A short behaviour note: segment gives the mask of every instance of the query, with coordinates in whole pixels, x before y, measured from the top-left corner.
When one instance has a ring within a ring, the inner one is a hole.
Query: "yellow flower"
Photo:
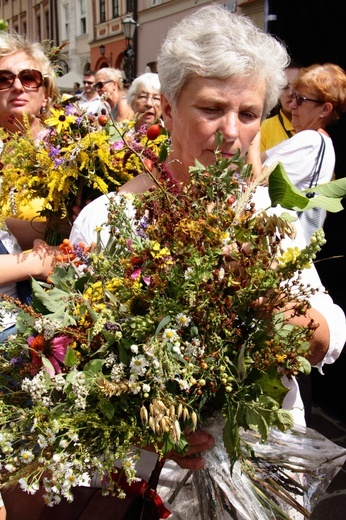
[[[279,363],[283,363],[287,357],[287,355],[285,354],[276,354],[276,358]]]
[[[278,260],[280,267],[285,267],[290,263],[295,264],[301,254],[301,251],[297,246],[293,248],[288,248],[283,254],[281,257],[278,257]],[[310,262],[307,261],[303,267],[306,268],[310,268],[311,266]]]
[[[278,258],[279,263],[281,267],[285,267],[288,263],[292,262],[292,263],[296,262],[297,258],[300,256],[301,252],[299,248],[297,247],[293,247],[295,248],[289,248],[284,252],[282,256]]]
[[[161,258],[165,256],[169,256],[170,254],[170,250],[166,247],[161,248],[160,244],[157,242],[152,242],[151,249],[151,253],[154,258]]]
[[[51,108],[51,111],[53,115],[53,117],[47,118],[44,122],[49,126],[55,126],[58,133],[61,133],[62,130],[67,130],[70,126],[70,125],[76,121],[76,117],[72,115],[66,115],[64,111],[65,110]]]

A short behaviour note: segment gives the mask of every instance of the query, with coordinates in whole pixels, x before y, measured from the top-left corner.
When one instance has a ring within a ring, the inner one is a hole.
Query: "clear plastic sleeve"
[[[312,429],[301,427],[297,427],[285,433],[272,429],[266,443],[261,443],[257,434],[251,431],[242,432],[241,436],[244,443],[252,448],[254,456],[242,462],[236,462],[231,473],[229,461],[222,439],[222,421],[215,421],[212,426],[204,428],[215,437],[215,447],[202,455],[205,460],[205,470],[190,472],[176,468],[169,471],[163,476],[159,493],[166,501],[172,513],[171,520],[253,520],[282,519],[295,520],[308,518],[318,499],[344,464],[346,457],[346,450]]]

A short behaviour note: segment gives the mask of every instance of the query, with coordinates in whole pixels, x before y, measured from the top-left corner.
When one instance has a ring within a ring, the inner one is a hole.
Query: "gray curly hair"
[[[161,92],[175,105],[183,88],[191,75],[196,74],[203,77],[222,79],[234,76],[246,76],[253,78],[264,79],[266,87],[263,119],[276,104],[281,91],[288,82],[284,72],[289,63],[289,57],[284,45],[274,38],[257,28],[250,19],[244,16],[232,13],[225,8],[215,4],[200,8],[187,16],[169,30],[160,50],[158,58],[158,70],[161,86]]]

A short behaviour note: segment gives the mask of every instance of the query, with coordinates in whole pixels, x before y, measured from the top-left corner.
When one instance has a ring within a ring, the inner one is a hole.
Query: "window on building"
[[[86,34],[87,32],[87,26],[86,7],[86,0],[79,0],[79,5],[80,25],[80,34]]]
[[[69,4],[68,3],[64,3],[62,7],[63,11],[63,25],[62,23],[63,29],[63,39],[65,40],[69,40],[69,26],[70,22],[69,18],[70,18],[69,8]]]
[[[100,23],[104,23],[106,20],[106,0],[99,0],[99,4],[100,18]]]
[[[112,0],[112,18],[118,18],[119,16],[119,0]]]
[[[162,3],[162,0],[152,0],[152,5],[154,6],[158,5]]]
[[[134,0],[126,0],[127,13],[132,13],[134,10]]]
[[[37,27],[37,31],[38,41],[42,41],[41,23],[41,18],[39,14],[36,19]]]
[[[49,16],[49,12],[47,11],[45,11],[45,38],[49,38],[50,36],[50,29]]]

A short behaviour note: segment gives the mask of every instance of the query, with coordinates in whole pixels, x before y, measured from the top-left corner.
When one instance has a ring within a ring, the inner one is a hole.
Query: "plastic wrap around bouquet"
[[[0,348],[0,415],[1,487],[18,485],[29,493],[35,493],[43,485],[46,504],[54,506],[63,497],[72,502],[75,486],[90,485],[95,474],[99,474],[103,492],[124,496],[123,479],[130,483],[137,480],[136,466],[140,449],[149,446],[162,456],[173,450],[184,455],[189,447],[187,433],[201,427],[218,411],[224,420],[221,455],[212,450],[210,465],[196,488],[203,490],[210,474],[217,498],[226,496],[231,508],[244,512],[243,478],[249,493],[252,487],[260,488],[264,502],[274,501],[277,518],[286,518],[280,500],[294,507],[291,494],[297,492],[298,482],[290,486],[280,472],[295,461],[291,457],[266,461],[268,453],[260,452],[268,445],[270,454],[284,454],[283,445],[291,446],[292,415],[281,407],[287,391],[281,381],[283,374],[289,378],[309,370],[309,341],[317,325],[310,320],[304,328],[289,323],[288,315],[305,316],[314,288],[303,282],[301,273],[313,260],[323,241],[323,233],[316,233],[309,245],[300,249],[290,242],[294,232],[291,215],[256,209],[252,196],[257,184],[251,177],[251,170],[238,155],[230,160],[217,153],[215,164],[205,167],[200,164],[191,169],[191,180],[187,187],[179,187],[167,166],[151,152],[138,145],[133,152],[141,159],[150,158],[159,172],[159,180],[152,178],[157,188],[140,195],[110,198],[107,221],[99,229],[107,228],[108,244],[72,244],[67,240],[62,244],[59,262],[47,283],[33,281],[33,304],[28,306],[4,297],[7,306],[17,313],[17,334]],[[275,182],[270,188],[275,204],[286,198],[302,208],[312,200],[294,191],[279,168],[271,174]],[[280,487],[280,498],[274,497],[270,490]],[[307,437],[302,445],[308,446],[316,440]],[[302,448],[296,443],[298,463]],[[250,510],[244,518],[257,518]],[[227,495],[228,486],[237,501]],[[274,427],[282,436],[270,433]]]
[[[167,501],[171,509],[174,520],[274,520],[278,519],[293,520],[308,518],[318,500],[343,465],[346,459],[346,450],[312,429],[304,427],[295,427],[284,433],[272,428],[265,443],[260,442],[258,434],[249,430],[241,432],[241,437],[247,449],[251,446],[253,457],[244,455],[243,461],[237,461],[232,470],[222,437],[223,419],[219,417],[205,425],[205,429],[216,438],[214,448],[204,453],[205,469],[197,472],[177,470],[161,483],[160,493]]]

